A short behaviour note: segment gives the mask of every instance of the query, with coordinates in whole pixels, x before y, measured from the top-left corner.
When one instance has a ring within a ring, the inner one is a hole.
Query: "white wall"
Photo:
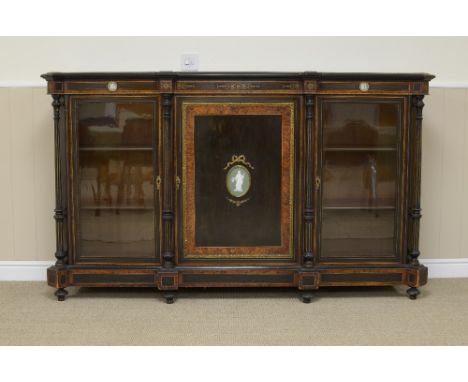
[[[231,70],[236,71],[256,70],[265,71],[364,71],[405,72],[428,72],[438,76],[432,84],[463,83],[468,86],[468,37],[462,37],[303,37],[125,37],[2,37],[0,41],[0,84],[7,86],[11,84],[18,85],[18,81],[27,84],[45,84],[39,79],[40,74],[50,71],[141,71],[180,70],[180,54],[196,52],[200,54],[200,70],[207,71]]]
[[[423,130],[422,197],[423,218],[421,222],[421,257],[423,261],[468,258],[468,131],[468,38],[0,38],[0,86],[4,86],[0,93],[0,262],[33,261],[52,261],[55,243],[53,213],[54,202],[53,155],[53,131],[51,99],[43,88],[35,88],[31,85],[46,85],[38,76],[46,71],[135,71],[180,70],[180,53],[195,52],[200,53],[200,70],[323,71],[380,71],[429,72],[436,75],[442,88],[432,89],[431,95],[425,98]],[[465,89],[448,89],[452,84],[465,85]],[[464,261],[464,275],[468,275],[468,262]],[[461,269],[460,262],[453,269]],[[19,84],[27,87],[18,90]]]

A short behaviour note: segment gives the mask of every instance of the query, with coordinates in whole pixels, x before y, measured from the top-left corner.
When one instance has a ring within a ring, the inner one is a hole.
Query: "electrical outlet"
[[[199,67],[199,58],[198,54],[182,54],[181,57],[181,69],[184,71],[198,71]]]

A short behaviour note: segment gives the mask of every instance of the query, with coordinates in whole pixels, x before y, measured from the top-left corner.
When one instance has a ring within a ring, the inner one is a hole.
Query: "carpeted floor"
[[[182,290],[173,306],[165,304],[157,291],[149,289],[122,289],[70,288],[69,298],[64,302],[56,302],[52,289],[43,282],[0,282],[0,345],[468,345],[468,279],[433,279],[424,287],[418,300],[412,301],[405,296],[406,287],[364,288],[336,288],[319,290],[312,304],[302,304],[295,289],[250,289]]]

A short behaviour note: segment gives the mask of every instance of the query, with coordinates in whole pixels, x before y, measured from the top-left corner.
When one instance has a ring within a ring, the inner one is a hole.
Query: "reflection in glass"
[[[153,116],[154,111],[152,103],[138,102],[127,103],[111,102],[86,102],[79,104],[78,115],[78,131],[80,148],[97,147],[105,148],[114,147],[143,147],[152,148],[152,143],[153,125],[154,121]]]
[[[114,210],[102,210],[97,217],[94,210],[81,209],[80,214],[80,225],[81,229],[80,236],[80,243],[81,257],[106,258],[126,257],[142,258],[155,256],[154,229],[154,214],[152,210],[127,210],[118,212]]]
[[[102,208],[133,208],[140,207],[153,208],[154,193],[153,180],[152,152],[136,150],[128,151],[111,151],[86,151],[80,153],[80,196],[82,208],[94,208],[98,211]]]
[[[394,220],[395,218],[393,210],[381,210],[381,211],[346,209],[342,210],[325,210],[322,213],[322,239],[321,244],[323,257],[339,258],[354,257],[374,257],[391,256],[394,251]]]
[[[325,151],[323,161],[323,173],[322,177],[323,189],[323,207],[395,207],[396,167],[396,151],[356,151]]]
[[[153,102],[132,101],[122,102],[86,102],[78,103],[77,116],[79,151],[79,191],[80,257],[90,257],[109,258],[122,256],[155,257],[154,194],[153,135],[156,108]]]
[[[335,147],[374,148],[396,148],[397,132],[400,120],[399,111],[400,104],[395,102],[391,103],[364,102],[346,101],[332,101],[323,103],[323,141],[324,147],[331,148]]]

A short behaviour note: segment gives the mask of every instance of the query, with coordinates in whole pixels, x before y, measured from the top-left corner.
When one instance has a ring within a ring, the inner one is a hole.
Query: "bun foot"
[[[57,298],[58,301],[65,301],[66,297],[67,297],[68,293],[64,288],[58,288],[54,294]]]
[[[312,297],[313,297],[311,293],[302,293],[301,295],[301,299],[303,303],[307,303],[307,304],[312,302]]]
[[[163,295],[164,298],[166,303],[169,304],[170,304],[174,303],[176,295],[175,292],[164,292]]]
[[[415,300],[420,293],[420,292],[417,288],[413,287],[410,287],[407,291],[408,296],[411,300]]]

